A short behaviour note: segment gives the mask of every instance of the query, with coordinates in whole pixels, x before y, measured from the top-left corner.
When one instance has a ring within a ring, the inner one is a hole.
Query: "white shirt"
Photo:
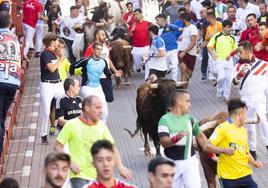
[[[203,1],[201,0],[192,0],[190,3],[190,9],[196,14],[197,18],[197,19],[201,19],[200,12],[203,7],[201,3]]]
[[[82,19],[80,17],[72,18],[68,16],[66,16],[64,17],[59,18],[55,21],[56,23],[56,24],[60,25],[60,37],[70,40],[74,40],[77,33],[75,32],[74,27],[77,25],[83,26],[81,25],[84,23]]]
[[[148,65],[149,69],[153,69],[161,71],[166,71],[167,69],[166,57],[165,56],[163,57],[151,57],[150,62],[149,60]],[[165,44],[163,39],[159,36],[157,36],[152,40],[152,44],[150,50],[150,54],[158,54],[160,50],[165,50]]]
[[[183,51],[188,48],[191,43],[191,38],[193,35],[197,37],[198,35],[198,30],[195,25],[191,24],[189,26],[185,27],[184,26],[183,32],[181,36],[182,40],[179,47],[180,51]],[[196,45],[187,53],[194,56],[198,55],[197,54],[197,47]]]
[[[256,14],[257,19],[260,15],[259,7],[251,3],[248,3],[247,7],[245,8],[241,8],[241,7],[237,9],[236,16],[236,18],[242,21],[244,25],[244,29],[248,28],[247,27],[246,23],[246,19],[247,15],[252,13]]]
[[[246,79],[241,90],[239,90],[241,96],[253,96],[253,95],[265,92],[266,88],[267,77],[267,73],[268,69],[267,62],[263,61],[261,61],[261,62],[256,68],[252,70]],[[244,66],[240,64],[236,64],[233,70],[233,72],[232,77],[234,78],[242,68]],[[251,69],[259,60],[260,59],[255,59],[255,62],[251,65]],[[240,83],[238,86],[240,88],[243,78],[241,78]]]

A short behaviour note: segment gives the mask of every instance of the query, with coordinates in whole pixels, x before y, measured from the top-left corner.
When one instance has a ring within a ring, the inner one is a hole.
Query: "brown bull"
[[[199,152],[201,164],[202,165],[204,174],[209,188],[216,188],[216,186],[217,162],[211,159],[206,152],[203,151],[202,148],[198,142],[197,143],[197,149]],[[200,127],[203,132],[208,139],[210,137],[217,126],[226,121],[227,121],[228,117],[228,113],[226,112],[220,112],[215,115],[204,119],[199,122]],[[249,124],[255,124],[260,120],[251,120],[247,119],[246,123]]]
[[[125,80],[125,84],[126,86],[130,85],[128,79],[130,75],[130,71],[132,66],[133,66],[132,60],[131,49],[129,42],[125,40],[121,39],[119,39],[112,41],[110,44],[110,56],[112,61],[114,65],[117,69],[121,69],[123,71],[123,75]],[[119,87],[120,83],[120,78],[118,79],[116,79],[116,86]]]
[[[147,81],[139,87],[137,91],[136,106],[137,115],[138,115],[136,122],[136,131],[132,134],[129,130],[125,129],[127,131],[131,134],[132,138],[141,130],[143,134],[144,138],[144,149],[145,155],[151,155],[151,153],[148,139],[148,135],[152,140],[156,149],[156,154],[160,156],[160,147],[158,133],[157,128],[158,130],[158,123],[160,119],[169,109],[169,98],[172,92],[177,88],[185,87],[188,83],[179,83],[172,80],[159,78],[158,80],[155,75],[151,75]]]

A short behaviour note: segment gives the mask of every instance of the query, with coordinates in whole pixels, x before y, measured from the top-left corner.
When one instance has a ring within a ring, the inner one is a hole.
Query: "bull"
[[[142,131],[144,138],[144,146],[145,150],[144,151],[146,156],[151,155],[151,152],[148,139],[148,135],[152,140],[156,149],[156,155],[160,155],[160,146],[157,128],[158,128],[158,123],[160,119],[169,109],[169,98],[172,92],[177,88],[183,88],[187,87],[187,82],[176,82],[173,80],[159,78],[158,80],[155,75],[151,75],[146,82],[139,87],[137,91],[136,106],[137,115],[136,125],[136,129],[133,134],[127,129],[124,129],[133,137],[140,131]]]
[[[117,69],[121,69],[123,72],[123,74],[125,81],[124,85],[127,86],[131,85],[128,79],[131,73],[130,71],[132,66],[132,58],[130,45],[128,41],[120,38],[116,40],[115,40],[110,43],[110,54],[111,60],[116,68]],[[116,78],[116,86],[119,87],[120,83],[120,78]]]

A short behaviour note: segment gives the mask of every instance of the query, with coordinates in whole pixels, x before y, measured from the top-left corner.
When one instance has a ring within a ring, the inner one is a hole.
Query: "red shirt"
[[[38,13],[43,13],[43,7],[41,3],[37,0],[28,0],[24,2],[22,6],[23,6],[23,14],[24,12],[23,23],[24,23],[34,28],[36,27],[36,24],[38,20]]]
[[[255,48],[254,50],[254,54],[257,58],[261,60],[268,61],[268,54],[264,49],[259,51],[255,51]],[[258,43],[262,42],[262,38],[261,40],[258,36],[253,36],[255,37],[250,38],[249,42],[253,45],[254,48],[257,44]]]
[[[123,20],[127,22],[129,26],[130,28],[134,22],[135,23],[136,20],[135,19],[133,12],[129,13],[131,12],[126,12],[128,13],[123,14]]]
[[[93,45],[91,44],[89,44],[84,54],[84,57],[90,57],[93,53]]]
[[[148,29],[150,23],[146,21],[141,21],[143,22],[138,22],[134,23],[136,24],[134,31],[132,33],[132,46],[135,47],[142,47],[149,46],[150,44],[149,34]]]
[[[135,186],[129,185],[119,180],[115,180],[114,185],[112,188],[136,188]],[[107,188],[106,186],[95,180],[94,182],[93,180],[92,184],[91,182],[87,188]]]
[[[240,42],[247,40],[249,41],[251,37],[258,36],[258,26],[251,28],[249,28],[245,30],[241,33]]]

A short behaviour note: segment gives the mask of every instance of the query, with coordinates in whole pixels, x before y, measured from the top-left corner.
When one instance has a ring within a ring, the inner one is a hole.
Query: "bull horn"
[[[260,118],[257,114],[257,119],[251,119],[247,118],[245,122],[245,124],[258,124],[260,122]]]
[[[216,121],[210,121],[200,126],[201,131],[205,131],[209,129],[215,128],[216,126]]]
[[[188,83],[186,82],[176,82],[176,87],[180,87]]]
[[[156,83],[152,84],[150,86],[151,89],[157,89],[158,88],[158,84]]]
[[[125,49],[132,48],[132,46],[130,45],[123,45],[124,50]]]

